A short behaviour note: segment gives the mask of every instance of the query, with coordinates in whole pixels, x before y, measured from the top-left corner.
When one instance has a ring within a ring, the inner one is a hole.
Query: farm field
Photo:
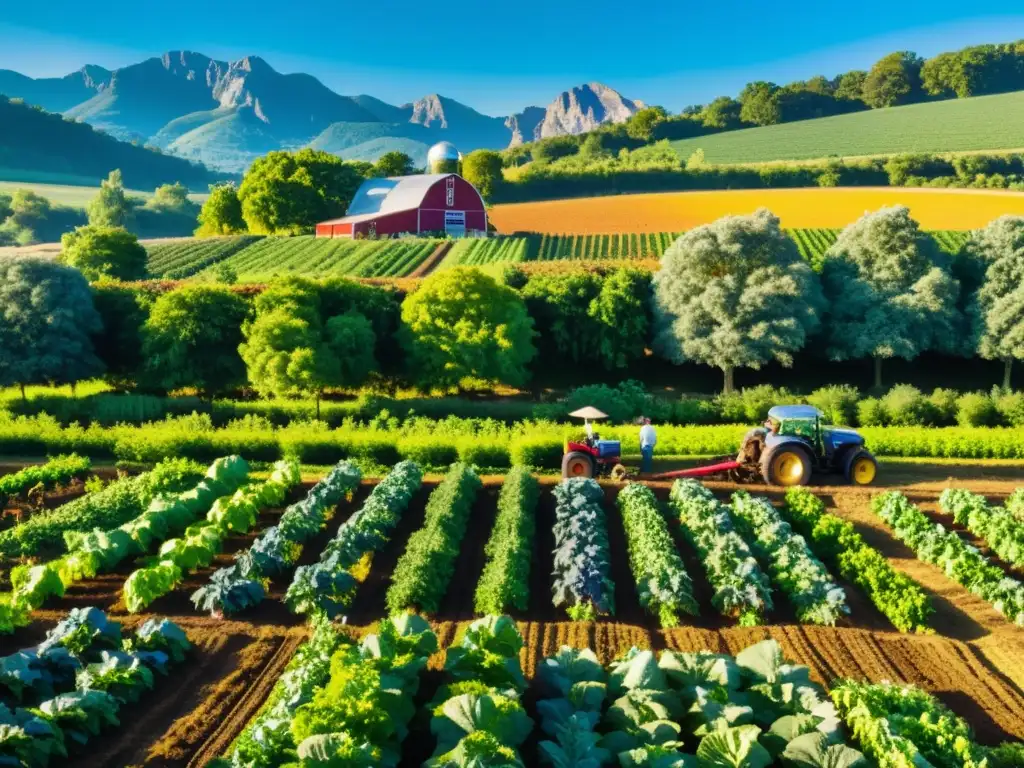
[[[984,543],[941,510],[940,491],[950,484],[975,490],[993,503],[1002,503],[1021,481],[1010,472],[902,465],[886,471],[874,490],[822,485],[812,490],[829,512],[846,521],[899,572],[915,580],[934,605],[931,635],[899,634],[858,587],[837,576],[851,612],[832,627],[797,623],[795,603],[778,590],[761,626],[744,627],[712,607],[712,589],[697,551],[670,517],[671,540],[692,580],[698,615],[681,615],[679,627],[667,629],[639,603],[619,500],[623,488],[605,483],[599,504],[606,520],[615,615],[573,623],[550,600],[557,507],[552,480],[542,479],[529,555],[529,596],[523,608],[510,611],[526,644],[518,656],[528,682],[523,700],[527,713],[539,723],[537,673],[542,660],[563,645],[592,649],[604,665],[633,646],[660,651],[736,653],[759,640],[775,638],[788,660],[809,666],[813,681],[830,687],[837,678],[912,683],[931,693],[973,727],[977,741],[985,746],[1024,738],[1024,631],[1001,616],[992,606],[945,576],[939,567],[920,561],[870,509],[872,493],[897,488],[926,513],[990,555]],[[175,588],[137,613],[128,613],[122,586],[139,565],[128,558],[108,573],[82,579],[33,614],[34,622],[0,639],[0,656],[37,643],[71,608],[100,607],[129,636],[151,617],[166,617],[182,628],[195,648],[169,677],[157,677],[154,688],[121,714],[122,726],[109,728],[61,765],[98,767],[134,765],[201,766],[224,753],[261,708],[294,653],[309,635],[303,616],[293,614],[283,602],[296,568],[313,565],[368,498],[375,481],[364,481],[351,498],[341,501],[327,525],[306,539],[300,555],[286,571],[271,578],[266,596],[257,606],[220,619],[197,613],[188,597],[281,518],[282,508],[305,497],[314,484],[306,479],[280,503],[262,510],[248,534],[229,534],[211,564],[193,569]],[[467,511],[465,534],[452,565],[456,578],[442,591],[429,619],[441,649],[432,655],[415,701],[420,711],[443,680],[444,649],[457,642],[474,616],[474,591],[486,564],[485,543],[496,523],[503,478],[486,476]],[[440,479],[427,476],[365,570],[345,613],[350,633],[358,637],[372,631],[387,612],[386,599],[394,572],[430,513],[428,502]],[[413,718],[400,765],[417,765],[429,756],[434,742],[427,719]],[[519,750],[526,765],[537,765],[541,736],[528,739]],[[738,486],[728,483],[706,483],[717,499],[727,503]],[[782,502],[779,492],[750,484],[742,489]],[[668,503],[670,484],[650,484],[659,502]],[[1010,573],[1020,576],[1016,568],[998,561]]]
[[[1006,150],[1024,147],[1024,92],[1002,94],[909,105],[736,131],[672,142],[673,148],[685,159],[697,149],[702,149],[708,162],[718,164],[810,159],[831,156],[843,157],[908,153],[933,153],[986,150]]]
[[[4,169],[0,166],[0,192],[9,194],[18,189],[28,189],[43,197],[47,198],[53,203],[78,208],[85,208],[97,196],[99,189],[99,183],[87,184],[58,183],[56,178],[53,183],[7,180]],[[134,197],[148,198],[153,195],[153,191],[126,190],[127,194]],[[205,193],[193,193],[188,196],[191,201],[202,204],[209,195]],[[75,181],[74,177],[67,181]]]
[[[490,210],[490,219],[501,233],[532,232],[555,235],[569,231],[579,234],[676,232],[709,223],[725,215],[748,214],[763,206],[779,216],[783,228],[840,228],[853,222],[866,212],[893,205],[908,205],[912,216],[925,230],[969,230],[981,227],[1003,214],[1024,214],[1024,193],[996,191],[901,188],[826,188],[822,189],[775,189],[641,194],[497,205]]]

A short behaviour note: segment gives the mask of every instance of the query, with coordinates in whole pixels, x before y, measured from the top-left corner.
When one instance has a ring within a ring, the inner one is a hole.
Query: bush
[[[959,392],[951,389],[936,388],[928,399],[933,411],[934,423],[938,425],[951,425],[957,422]]]
[[[816,389],[807,399],[808,403],[816,407],[824,413],[826,418],[834,424],[853,424],[857,414],[859,392],[855,387],[848,385],[833,385]]]
[[[458,444],[458,461],[482,468],[507,468],[511,466],[509,447],[507,443],[501,442],[482,441],[475,437],[460,440]]]
[[[925,426],[933,423],[935,412],[931,404],[916,387],[909,385],[896,385],[885,395],[881,399],[887,423],[896,426]]]
[[[403,459],[411,460],[422,466],[429,467],[446,467],[458,461],[458,450],[455,444],[438,437],[417,437],[404,438],[398,441],[398,452]]]
[[[1002,421],[1008,425],[1016,427],[1024,426],[1024,392],[1018,392],[995,390],[992,397],[993,402]]]
[[[885,408],[881,401],[877,398],[866,398],[857,403],[856,409],[857,413],[857,423],[861,426],[884,426],[887,422],[887,416]]]
[[[641,383],[631,380],[613,387],[602,384],[583,386],[570,391],[565,400],[535,408],[536,418],[557,421],[568,421],[568,414],[584,406],[592,406],[608,414],[610,423],[626,423],[634,420],[641,416],[647,416],[658,422],[668,421],[672,414],[671,404],[650,394]]]
[[[511,463],[515,465],[522,465],[539,469],[560,467],[565,442],[552,436],[537,436],[520,438],[512,442],[510,452]]]
[[[1000,415],[995,405],[990,397],[984,393],[977,392],[964,394],[957,399],[956,422],[959,426],[970,427],[993,426],[998,423]]]
[[[759,424],[765,421],[769,411],[773,406],[803,403],[804,399],[785,388],[776,388],[766,384],[750,388],[745,388],[730,394],[722,394],[715,399],[724,421],[728,423]]]
[[[712,424],[721,422],[723,417],[714,400],[695,398],[688,398],[684,397],[672,405],[671,421],[675,424]]]

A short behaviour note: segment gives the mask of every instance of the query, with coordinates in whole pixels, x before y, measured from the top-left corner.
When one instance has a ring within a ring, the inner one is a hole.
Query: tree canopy
[[[414,165],[411,157],[403,152],[397,151],[392,151],[382,154],[373,166],[373,172],[375,176],[385,177],[404,176],[412,174],[414,170]]]
[[[879,60],[870,70],[862,86],[862,95],[865,102],[872,107],[888,107],[908,103],[919,99],[921,88],[921,71],[923,60],[912,52],[903,51],[890,54]]]
[[[59,258],[61,262],[80,270],[89,282],[105,278],[126,281],[140,280],[147,276],[147,252],[135,236],[122,227],[103,226],[90,224],[62,236],[61,241],[62,249]]]
[[[241,297],[223,288],[209,285],[193,285],[166,293],[155,301],[143,329],[143,353],[146,376],[151,386],[167,391],[182,388],[194,388],[207,395],[226,392],[245,383],[245,367],[237,349],[243,340],[242,325],[248,314],[247,302]]]
[[[962,343],[963,323],[957,308],[959,284],[948,272],[949,261],[938,249],[933,239],[922,233],[906,207],[896,206],[869,213],[844,229],[825,255],[822,270],[823,287],[829,304],[828,355],[837,360],[873,357],[876,365],[875,386],[881,386],[881,360],[898,356],[908,360],[927,350],[956,352]]]
[[[199,226],[195,234],[199,237],[238,234],[246,231],[246,224],[242,214],[242,206],[238,196],[238,192],[234,184],[221,184],[212,187],[209,196],[203,205],[198,217]]]
[[[0,256],[0,351],[0,385],[55,384],[73,383],[100,374],[104,368],[94,351],[92,335],[100,331],[101,324],[88,283],[79,271],[47,259],[24,256]]]
[[[981,261],[985,269],[982,284],[969,308],[974,334],[978,341],[978,350],[982,357],[1005,361],[1003,387],[1010,388],[1012,361],[1024,359],[1024,216],[1002,216],[982,229],[974,232],[967,245],[968,252]]]
[[[402,314],[404,339],[412,367],[422,384],[446,387],[458,385],[466,378],[520,386],[528,380],[527,366],[535,355],[533,323],[519,294],[476,269],[458,267],[433,274],[402,302]]]
[[[733,370],[742,367],[758,368],[772,360],[791,366],[794,354],[804,346],[809,336],[819,328],[823,301],[816,276],[800,256],[794,244],[779,227],[779,219],[763,208],[748,216],[729,216],[687,232],[666,250],[654,279],[655,350],[673,362],[697,361],[720,368],[724,372],[726,393],[733,389]]]
[[[463,159],[462,176],[477,189],[485,200],[490,200],[504,181],[502,171],[503,161],[500,153],[492,150],[474,150]]]
[[[101,184],[99,193],[89,204],[87,210],[90,225],[108,227],[125,227],[131,222],[132,206],[127,198],[120,170],[113,170]]]
[[[354,168],[336,156],[326,152],[307,148],[296,152],[274,151],[256,160],[246,173],[238,192],[243,218],[249,231],[255,234],[295,234],[310,230],[317,222],[343,215],[363,179]]]

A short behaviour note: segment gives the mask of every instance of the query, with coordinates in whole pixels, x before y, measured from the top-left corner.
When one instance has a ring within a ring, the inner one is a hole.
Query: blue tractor
[[[830,425],[820,410],[809,405],[786,405],[772,407],[764,425],[747,433],[742,442],[737,462],[751,474],[759,473],[766,484],[782,486],[800,486],[808,484],[813,473],[841,474],[849,483],[856,485],[870,485],[877,475],[877,461],[866,448],[864,438],[854,430]]]

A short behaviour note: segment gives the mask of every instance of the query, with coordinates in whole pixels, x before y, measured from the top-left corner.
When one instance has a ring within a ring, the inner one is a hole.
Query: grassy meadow
[[[735,131],[677,141],[671,144],[685,160],[698,148],[704,151],[707,162],[719,164],[798,160],[835,156],[846,157],[924,152],[931,153],[990,150],[1006,150],[1024,148],[1024,91],[1004,94],[917,104]]]

